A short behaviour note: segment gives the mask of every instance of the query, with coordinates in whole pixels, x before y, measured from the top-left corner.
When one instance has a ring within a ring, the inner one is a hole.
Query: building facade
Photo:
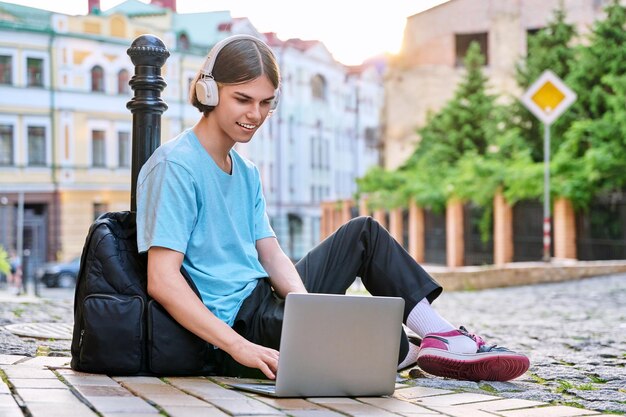
[[[238,149],[261,168],[271,221],[288,254],[295,260],[318,242],[319,237],[320,201],[325,198],[349,198],[354,191],[353,179],[378,160],[378,148],[367,145],[376,142],[383,87],[379,73],[365,68],[356,71],[336,62],[321,42],[281,41],[271,34],[260,34],[248,19],[231,17],[228,11],[186,14],[175,13],[175,1],[154,1],[150,4],[129,0],[109,10],[101,11],[97,0],[89,0],[89,15],[71,16],[0,2],[0,246],[29,249],[33,268],[45,261],[68,259],[80,255],[88,228],[96,217],[106,211],[128,210],[130,206],[130,169],[132,138],[132,117],[126,106],[133,94],[128,84],[135,71],[126,52],[133,39],[142,34],[153,34],[162,39],[171,53],[161,72],[167,84],[161,98],[169,105],[162,119],[162,142],[195,124],[200,115],[187,101],[189,85],[213,44],[232,34],[246,33],[267,40],[279,58],[284,81],[279,107],[249,146]]]
[[[269,214],[278,237],[292,258],[299,259],[320,240],[320,205],[321,201],[351,198],[356,191],[356,178],[363,175],[366,169],[378,163],[378,131],[383,92],[380,72],[373,66],[347,68],[333,59],[321,42],[295,40],[281,41],[270,35],[268,41],[278,55],[283,77],[278,110],[268,120],[257,138],[241,148],[246,148],[247,156],[256,162],[262,175]]]

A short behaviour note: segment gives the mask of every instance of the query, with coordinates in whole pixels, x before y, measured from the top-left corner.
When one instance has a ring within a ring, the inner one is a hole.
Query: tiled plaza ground
[[[32,358],[16,355],[0,355],[0,365],[2,380],[0,384],[0,417],[97,417],[155,417],[159,416],[180,417],[272,416],[315,417],[367,416],[384,417],[398,416],[415,417],[455,416],[462,417],[550,417],[605,416],[599,412],[520,399],[506,399],[497,396],[418,386],[410,380],[399,379],[394,395],[389,397],[285,399],[274,399],[240,392],[223,387],[221,378],[186,377],[166,378],[142,377],[113,377],[75,372],[68,367],[69,357],[38,357]]]

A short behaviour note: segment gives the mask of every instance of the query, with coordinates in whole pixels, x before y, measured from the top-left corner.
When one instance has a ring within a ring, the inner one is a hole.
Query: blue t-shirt
[[[137,183],[137,231],[139,252],[143,252],[154,246],[169,248],[184,254],[183,265],[200,291],[204,304],[220,319],[232,326],[236,315],[245,298],[253,291],[259,279],[269,276],[260,263],[255,245],[257,240],[275,236],[266,213],[266,205],[257,168],[234,150],[230,151],[232,163],[232,176],[221,170],[201,144],[192,130],[186,130],[173,140],[159,147],[141,169]]]

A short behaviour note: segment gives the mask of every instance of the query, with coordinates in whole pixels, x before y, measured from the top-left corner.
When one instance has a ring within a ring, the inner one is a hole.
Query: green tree
[[[488,92],[488,81],[483,72],[484,60],[477,43],[472,43],[464,60],[466,72],[456,89],[453,98],[422,128],[418,132],[422,139],[412,158],[408,162],[410,171],[413,161],[420,169],[420,174],[426,184],[433,180],[440,188],[440,202],[442,206],[452,197],[474,202],[480,207],[491,207],[491,200],[501,178],[496,165],[487,163],[498,149],[498,141],[502,134],[502,114],[500,106],[496,102],[497,97]],[[412,195],[419,203],[425,195],[431,197],[433,193],[425,193],[414,186]]]
[[[437,210],[443,208],[451,197],[474,201],[480,206],[490,206],[497,182],[492,172],[482,164],[484,158],[493,148],[502,132],[502,116],[496,101],[496,97],[487,92],[487,79],[483,72],[484,60],[478,43],[471,43],[464,62],[466,71],[453,96],[438,113],[429,116],[427,124],[417,131],[421,139],[415,151],[402,167],[393,172],[384,171],[378,168],[370,171],[358,182],[360,192],[369,193],[370,199],[386,207],[404,205],[409,199],[413,199],[423,206]]]
[[[623,189],[626,181],[626,110],[624,105],[626,99],[626,9],[615,0],[605,8],[606,18],[595,22],[587,45],[580,46],[578,63],[566,81],[577,94],[578,98],[569,117],[577,118],[571,124],[564,136],[565,140],[555,153],[552,167],[553,177],[552,186],[555,194],[569,198],[577,207],[586,208],[594,196]]]
[[[610,79],[614,76],[623,76],[626,72],[626,8],[620,4],[619,0],[613,0],[605,9],[606,17],[595,22],[587,45],[579,45],[579,57],[566,82],[576,91],[578,98],[573,108],[577,118],[600,119],[609,109],[608,100],[615,94],[614,83]]]
[[[527,56],[516,65],[516,81],[522,92],[526,91],[534,81],[538,79],[544,71],[549,69],[560,78],[564,80],[568,77],[575,62],[576,49],[570,45],[577,35],[574,25],[566,23],[566,14],[562,3],[554,12],[553,16],[545,28],[541,29],[534,34],[528,34]],[[515,128],[517,128],[530,148],[532,159],[536,161],[543,161],[543,127],[541,123],[516,97],[511,102],[509,123]],[[558,148],[564,133],[571,122],[562,116],[551,128],[552,144],[554,149]]]

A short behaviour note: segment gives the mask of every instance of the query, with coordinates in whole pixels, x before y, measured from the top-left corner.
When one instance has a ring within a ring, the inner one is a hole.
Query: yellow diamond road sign
[[[576,94],[570,89],[550,70],[546,70],[528,89],[521,99],[524,105],[539,119],[546,124],[552,124],[576,99]]]

